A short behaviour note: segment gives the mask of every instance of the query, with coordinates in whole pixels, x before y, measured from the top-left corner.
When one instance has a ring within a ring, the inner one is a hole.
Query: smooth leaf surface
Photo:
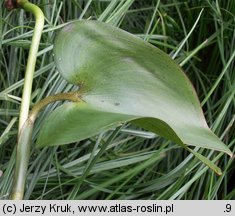
[[[166,54],[155,47],[124,31],[101,22],[93,21],[76,21],[66,26],[59,34],[56,39],[54,48],[56,65],[62,76],[69,82],[79,86],[82,97],[83,103],[78,104],[70,103],[63,105],[57,109],[49,116],[41,130],[38,140],[37,146],[48,146],[64,144],[81,140],[118,125],[122,122],[131,121],[135,124],[169,139],[181,145],[189,145],[207,148],[225,152],[231,155],[231,152],[208,127],[204,117],[196,94],[189,80],[175,62]]]

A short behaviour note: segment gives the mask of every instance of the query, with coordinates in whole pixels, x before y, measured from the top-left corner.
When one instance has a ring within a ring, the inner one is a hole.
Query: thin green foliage
[[[52,49],[55,36],[64,23],[81,18],[86,19],[98,19],[122,28],[155,45],[175,58],[193,83],[198,94],[208,123],[211,128],[230,148],[234,153],[235,147],[234,113],[235,107],[235,63],[234,59],[235,41],[235,8],[234,1],[210,1],[206,0],[198,1],[160,1],[156,0],[144,1],[105,1],[95,0],[91,1],[79,0],[66,1],[34,0],[41,8],[46,16],[44,29],[40,45],[34,78],[33,93],[31,106],[45,97],[56,93],[72,91],[74,87],[62,79],[54,66]],[[25,199],[235,199],[234,171],[234,159],[223,154],[208,150],[196,148],[194,150],[211,160],[222,169],[222,176],[217,176],[191,154],[180,148],[175,144],[152,134],[130,124],[124,125],[118,132],[110,130],[99,136],[89,138],[83,141],[65,146],[46,148],[38,150],[34,145],[43,122],[51,111],[55,109],[60,103],[51,104],[42,112],[37,120],[33,134],[33,141],[25,195]],[[6,11],[1,0],[0,27],[1,36],[0,63],[0,169],[3,173],[0,179],[0,199],[7,199],[11,189],[15,162],[15,146],[17,138],[18,117],[24,74],[28,53],[28,46],[31,40],[34,21],[33,16],[22,11]],[[108,139],[117,132],[114,138]]]

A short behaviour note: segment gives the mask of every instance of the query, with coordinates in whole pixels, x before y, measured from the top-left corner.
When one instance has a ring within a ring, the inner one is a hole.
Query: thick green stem
[[[17,5],[29,12],[33,13],[36,19],[36,21],[33,36],[31,45],[28,58],[25,75],[24,87],[23,88],[22,98],[20,111],[19,126],[19,135],[24,123],[28,117],[30,103],[31,101],[31,94],[32,90],[33,76],[35,68],[36,61],[38,49],[42,32],[44,24],[44,17],[43,13],[39,7],[31,3],[26,0],[17,0]]]
[[[43,13],[39,7],[31,3],[27,0],[16,0],[14,1],[7,1],[8,8],[12,9],[16,7],[20,7],[29,12],[33,13],[36,19],[34,31],[26,68],[24,85],[23,89],[19,121],[18,140],[16,162],[15,175],[12,193],[11,194],[11,198],[14,200],[19,200],[23,199],[24,195],[24,191],[27,171],[30,154],[30,145],[32,137],[32,133],[35,121],[37,116],[41,109],[50,103],[60,100],[68,100],[72,101],[79,102],[80,100],[78,93],[64,93],[48,97],[36,104],[29,116],[29,110],[31,99],[32,86],[33,80],[33,76],[35,68],[37,55],[38,50],[41,36],[44,25],[44,17]]]
[[[63,93],[51,96],[48,97],[42,100],[34,106],[23,126],[19,134],[18,140],[17,153],[16,160],[15,175],[12,193],[11,194],[11,199],[16,200],[22,200],[24,196],[24,192],[25,184],[27,173],[28,165],[30,154],[30,146],[32,138],[32,133],[34,125],[34,123],[40,111],[46,106],[51,103],[56,101],[67,100],[75,102],[79,102],[81,101],[80,96],[77,92],[73,92],[69,93]]]
[[[22,200],[24,195],[24,190],[26,177],[28,164],[29,159],[30,155],[30,145],[32,137],[32,134],[34,123],[29,120],[27,120],[22,128],[21,133],[19,134],[17,150],[16,164],[15,167],[15,174],[14,183],[11,195],[11,199],[14,200]]]
[[[26,175],[29,158],[30,152],[30,145],[32,134],[33,127],[34,123],[28,118],[30,102],[31,102],[31,97],[33,78],[36,62],[37,54],[39,46],[41,36],[44,25],[44,17],[43,13],[39,7],[31,3],[27,0],[16,0],[14,1],[8,1],[6,2],[9,9],[13,9],[16,7],[20,7],[29,12],[33,13],[36,19],[36,21],[30,49],[26,68],[24,85],[23,89],[19,121],[18,137],[17,152],[16,167],[14,184],[13,188],[12,195],[11,194],[12,199],[22,199],[24,192],[24,187]]]

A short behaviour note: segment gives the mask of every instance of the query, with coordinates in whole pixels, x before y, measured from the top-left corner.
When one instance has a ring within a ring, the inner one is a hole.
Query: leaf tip
[[[230,156],[231,159],[234,159],[235,157],[234,153],[229,149],[229,150],[225,152],[228,156]]]
[[[220,168],[216,168],[218,169],[214,170],[217,175],[220,176],[222,175],[222,170]]]

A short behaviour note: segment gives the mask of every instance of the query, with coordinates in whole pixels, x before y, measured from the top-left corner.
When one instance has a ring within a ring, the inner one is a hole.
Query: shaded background
[[[192,82],[199,96],[208,124],[212,129],[230,148],[234,153],[235,143],[234,111],[235,105],[235,60],[235,4],[234,0],[169,1],[145,0],[77,0],[66,1],[56,0],[40,0],[31,2],[38,4],[44,12],[46,18],[44,31],[40,45],[33,88],[32,105],[46,96],[60,92],[71,90],[73,87],[61,78],[57,71],[53,62],[53,42],[55,36],[65,22],[77,19],[95,19],[115,25],[132,33],[158,47],[175,59],[181,66]],[[234,166],[234,160],[223,154],[208,150],[199,149],[200,153],[215,161],[224,172],[222,176],[218,176],[187,152],[167,140],[127,124],[121,131],[108,131],[98,136],[76,143],[64,146],[39,149],[32,148],[25,198],[30,199],[235,199]],[[0,23],[0,168],[0,199],[8,198],[12,182],[14,167],[19,107],[25,69],[34,23],[34,16],[21,10],[7,11],[4,6],[5,1],[1,0]],[[50,111],[54,109],[59,104],[55,104],[47,107],[37,120],[34,132],[34,142],[36,138],[41,125]],[[108,147],[100,156],[96,156],[102,145],[108,142]],[[112,139],[108,138],[114,134],[118,134]],[[198,16],[203,8],[202,15]],[[158,152],[158,156],[152,156]]]

